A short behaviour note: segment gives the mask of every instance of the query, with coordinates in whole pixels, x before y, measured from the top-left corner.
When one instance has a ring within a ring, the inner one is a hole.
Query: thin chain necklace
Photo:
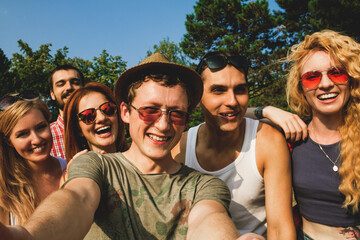
[[[337,163],[339,159],[341,154],[339,152],[339,154],[335,162],[333,161],[323,149],[321,145],[318,143],[317,143],[320,149],[324,154],[328,160],[332,163],[333,163],[333,171],[336,172],[338,171],[338,166],[335,164]]]
[[[311,129],[313,133],[314,138],[315,138],[316,142],[320,149],[326,157],[333,165],[333,171],[336,172],[338,171],[338,166],[336,165],[339,159],[340,159],[341,154],[340,152],[336,160],[337,161],[333,161],[324,150],[320,144],[317,142],[319,142],[316,136],[315,137],[315,133],[313,129],[313,127],[311,124]]]

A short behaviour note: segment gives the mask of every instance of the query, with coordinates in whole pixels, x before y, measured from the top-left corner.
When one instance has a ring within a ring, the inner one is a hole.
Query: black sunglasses
[[[90,108],[86,109],[81,112],[77,114],[79,119],[86,124],[89,125],[95,122],[97,113],[96,114],[96,110],[100,110],[101,112],[107,116],[113,116],[116,112],[116,106],[114,103],[110,102],[106,102],[95,108]]]
[[[226,65],[230,64],[232,65],[239,70],[241,69],[245,71],[245,76],[247,76],[248,70],[248,62],[245,56],[239,55],[226,56],[219,53],[215,53],[215,54],[212,52],[205,55],[200,62],[197,67],[196,70],[200,75],[204,69],[204,64],[208,67],[213,71],[217,71],[222,69],[227,66]]]
[[[9,108],[15,103],[19,100],[22,100],[31,101],[39,99],[39,94],[36,92],[29,90],[28,90],[18,93],[7,95],[0,99],[0,110],[3,111]]]

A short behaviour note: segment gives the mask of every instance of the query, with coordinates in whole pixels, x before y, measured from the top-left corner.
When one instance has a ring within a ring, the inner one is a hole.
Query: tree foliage
[[[112,56],[103,50],[99,57],[94,57],[93,61],[85,60],[81,58],[71,58],[67,56],[69,51],[66,45],[63,49],[58,49],[52,57],[51,52],[51,44],[40,45],[39,49],[34,51],[26,42],[19,40],[20,53],[13,54],[13,58],[9,61],[0,48],[0,66],[1,96],[14,92],[20,92],[26,90],[33,90],[39,92],[47,103],[53,115],[57,115],[57,109],[55,105],[49,98],[49,91],[48,78],[52,70],[57,66],[64,64],[71,64],[77,67],[83,72],[86,81],[95,81],[103,83],[112,88],[117,78],[126,68],[126,62],[119,56]]]
[[[251,100],[249,105],[273,105],[286,108],[285,91],[286,73],[283,64],[278,60],[284,58],[290,46],[303,40],[304,36],[326,28],[342,32],[360,40],[360,0],[275,0],[283,10],[270,12],[267,0],[198,0],[194,7],[194,12],[186,16],[185,26],[187,31],[179,45],[166,38],[154,45],[152,50],[147,51],[147,57],[155,52],[162,52],[170,61],[193,67],[206,52],[214,50],[223,50],[231,52],[238,52],[246,56],[250,61],[249,79]],[[33,50],[26,42],[19,40],[19,53],[15,53],[10,60],[5,56],[4,52],[0,49],[0,96],[13,92],[17,92],[27,89],[35,90],[45,97],[52,111],[56,112],[56,108],[49,98],[49,87],[47,81],[50,72],[57,66],[63,64],[72,64],[82,71],[87,81],[95,81],[104,83],[112,88],[117,78],[126,68],[126,62],[119,56],[112,56],[105,50],[91,60],[86,60],[78,57],[72,58],[68,57],[69,50],[66,46],[58,50],[52,55],[50,43],[42,45],[37,50]],[[202,121],[200,111],[193,114],[194,121]]]
[[[275,13],[283,18],[282,23],[286,28],[288,32],[293,34],[301,39],[307,34],[308,34],[325,29],[330,29],[344,33],[360,41],[360,29],[358,25],[360,22],[360,0],[275,0],[284,11],[279,11]]]
[[[1,48],[0,49],[0,86],[1,84],[0,92],[0,96],[2,96],[6,94],[7,89],[9,89],[12,83],[11,79],[12,79],[10,72],[11,63],[9,59],[6,56]]]
[[[126,62],[122,60],[121,56],[116,56],[114,57],[107,53],[106,50],[103,50],[99,57],[95,57],[93,58],[93,62],[91,66],[91,69],[90,76],[88,76],[92,81],[96,81],[104,84],[110,87],[111,88],[113,88],[116,81],[119,76],[122,72],[126,70]]]
[[[187,54],[193,59],[198,59],[208,51],[219,50],[224,50],[230,52],[236,52],[244,55],[249,59],[250,65],[249,75],[250,95],[252,97],[258,96],[264,92],[264,88],[267,87],[275,81],[279,70],[282,70],[275,60],[285,57],[286,51],[285,47],[287,39],[282,33],[282,28],[277,28],[280,16],[276,16],[271,14],[266,0],[247,1],[241,0],[199,0],[194,7],[194,13],[187,15],[185,24],[187,31],[180,45]],[[284,97],[282,105],[286,104]]]
[[[153,45],[153,50],[149,50],[148,49],[146,58],[156,52],[159,52],[163,54],[169,61],[180,64],[184,65],[189,66],[191,65],[190,60],[185,54],[179,45],[171,41],[170,40],[168,36],[167,38],[165,38],[157,44]]]
[[[287,107],[284,87],[286,80],[285,66],[281,61],[286,55],[289,48],[303,39],[305,35],[327,28],[345,33],[359,40],[360,29],[358,25],[360,21],[360,1],[356,0],[275,0],[283,10],[270,12],[267,0],[198,0],[195,5],[193,14],[187,15],[185,24],[187,32],[180,45],[185,53],[193,59],[197,60],[208,51],[223,50],[230,52],[238,52],[246,56],[250,61],[249,80],[251,101],[249,105],[262,105],[269,104],[284,108]]]

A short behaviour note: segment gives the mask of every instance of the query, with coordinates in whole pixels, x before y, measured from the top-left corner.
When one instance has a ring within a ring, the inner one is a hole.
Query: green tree
[[[18,92],[29,89],[38,91],[42,96],[49,96],[49,87],[47,81],[50,72],[53,66],[52,63],[52,57],[50,54],[50,48],[51,44],[47,44],[41,45],[39,50],[35,51],[32,50],[29,45],[21,40],[18,41],[20,51],[24,54],[18,53],[13,54],[11,70],[13,74],[13,80],[11,86],[9,86],[8,92]]]
[[[169,36],[161,41],[160,40],[159,44],[155,44],[152,51],[150,50],[147,51],[147,57],[151,55],[156,52],[159,52],[163,54],[169,61],[187,66],[191,66],[190,60],[184,53],[179,45],[169,40]]]
[[[1,97],[7,94],[7,88],[8,90],[12,83],[12,77],[10,71],[11,63],[9,59],[6,56],[1,48],[0,49],[0,87],[1,85],[0,93],[0,97]]]
[[[92,72],[91,70],[90,77],[91,81],[96,81],[104,84],[112,88],[114,87],[114,84],[117,79],[122,72],[125,71],[127,62],[123,61],[121,57],[120,56],[116,56],[114,57],[110,55],[105,51],[107,50],[103,50],[99,57],[95,57],[93,58],[93,62],[91,66]]]
[[[1,90],[4,95],[11,92],[19,92],[30,89],[39,92],[47,103],[54,118],[57,114],[57,108],[54,102],[49,99],[49,91],[48,78],[51,72],[56,66],[64,64],[71,64],[79,68],[83,73],[85,77],[85,81],[95,81],[103,83],[112,88],[116,79],[126,68],[126,62],[119,56],[112,56],[104,50],[99,57],[94,57],[93,61],[85,60],[81,58],[71,58],[67,56],[69,51],[66,46],[57,50],[53,57],[50,53],[51,51],[51,43],[47,44],[41,45],[39,49],[35,51],[26,43],[20,40],[18,42],[21,53],[14,53],[9,65],[9,61],[1,50],[0,52],[1,71],[7,72],[6,69],[9,69],[8,74],[4,76],[3,72],[0,72],[0,80],[2,84],[2,88]]]
[[[193,59],[198,59],[208,51],[217,50],[222,50],[241,53],[249,59],[250,66],[248,79],[250,88],[249,92],[251,97],[254,98],[262,94],[266,88],[271,88],[270,84],[274,83],[277,79],[282,69],[281,65],[277,63],[276,59],[283,58],[286,54],[286,49],[288,39],[283,35],[283,29],[278,27],[281,16],[275,16],[270,12],[267,0],[256,0],[251,2],[243,0],[199,0],[194,7],[194,13],[188,15],[185,24],[187,31],[182,42],[180,44],[185,53]],[[279,104],[286,106],[285,94]]]
[[[30,89],[38,92],[47,103],[54,119],[58,112],[56,105],[49,97],[49,89],[48,78],[51,72],[57,65],[66,64],[71,64],[74,62],[69,58],[67,56],[68,48],[58,49],[54,57],[50,54],[52,45],[50,43],[41,45],[39,49],[35,51],[26,43],[20,40],[18,42],[21,53],[17,53],[13,54],[11,69],[12,78],[11,85],[6,89],[7,93],[12,92],[19,92]]]
[[[360,41],[360,29],[358,25],[360,22],[360,0],[275,0],[284,11],[279,11],[275,14],[283,18],[283,24],[286,28],[288,32],[301,39],[307,34],[308,34],[325,29],[330,29],[342,32]]]

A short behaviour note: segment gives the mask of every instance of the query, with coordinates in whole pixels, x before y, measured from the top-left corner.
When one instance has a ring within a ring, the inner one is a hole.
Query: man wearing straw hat
[[[67,181],[63,184],[63,189],[56,192],[42,203],[24,227],[6,228],[0,225],[0,234],[18,233],[18,239],[90,239],[264,239],[253,234],[240,237],[228,214],[228,206],[230,199],[230,193],[224,182],[212,176],[203,174],[176,162],[171,155],[171,149],[178,143],[185,128],[189,114],[201,98],[202,92],[202,83],[199,75],[187,67],[169,62],[161,53],[155,53],[136,66],[127,70],[119,77],[115,86],[115,92],[121,111],[122,120],[129,125],[129,130],[132,141],[130,148],[126,152],[101,155],[94,151],[77,157],[70,167]]]

